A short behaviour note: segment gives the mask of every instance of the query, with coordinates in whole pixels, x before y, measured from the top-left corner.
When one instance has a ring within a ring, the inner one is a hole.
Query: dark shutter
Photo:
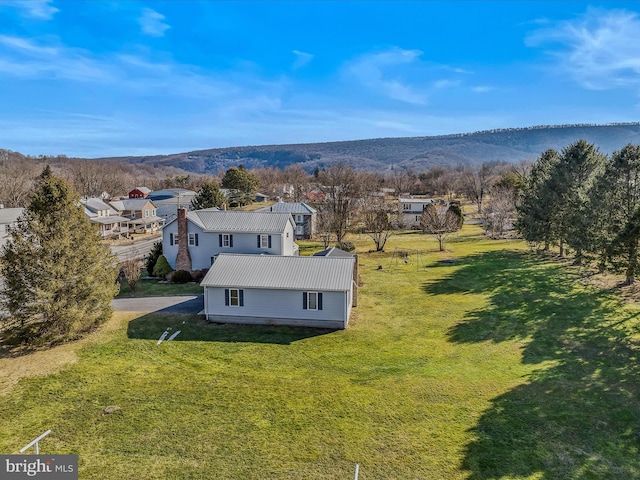
[[[307,300],[308,300],[307,296],[307,292],[303,292],[303,308],[305,311],[308,307],[307,306],[308,303]]]
[[[219,247],[222,247],[223,245],[223,238],[222,234],[219,234]]]
[[[233,245],[233,236],[231,233],[229,236],[229,245],[232,249]]]
[[[323,294],[319,292],[317,295],[317,308],[318,310],[322,310],[323,309],[323,305],[322,300]]]
[[[268,248],[271,248],[272,246],[271,235],[269,235],[268,238]]]
[[[229,289],[225,289],[225,306],[229,306],[230,302],[229,297],[230,299],[230,294]]]
[[[241,288],[239,291],[239,305],[240,307],[244,306],[244,292]]]
[[[198,246],[199,244],[198,234],[196,232],[195,237],[195,246]]]
[[[172,233],[170,233],[170,245],[173,245],[174,243],[174,234]]]
[[[257,247],[260,248],[261,246],[261,236],[259,235],[257,235]]]

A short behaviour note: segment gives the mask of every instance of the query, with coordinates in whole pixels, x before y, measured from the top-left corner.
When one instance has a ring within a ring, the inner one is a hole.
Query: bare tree
[[[492,189],[489,197],[486,203],[486,207],[483,212],[485,231],[493,237],[501,237],[511,222],[515,215],[515,195],[513,189],[499,185],[495,185]]]
[[[29,202],[30,195],[35,185],[34,180],[38,174],[37,170],[34,166],[27,162],[18,162],[7,160],[2,165],[0,172],[0,185],[3,185],[0,189],[0,203],[8,208],[25,207]]]
[[[376,251],[384,251],[385,244],[390,237],[396,233],[390,220],[391,215],[397,210],[393,204],[380,197],[373,197],[362,207],[362,219],[364,231],[374,242],[376,246]]]
[[[293,164],[286,167],[283,173],[283,175],[285,182],[290,183],[293,187],[293,198],[294,202],[300,202],[302,199],[304,194],[308,187],[310,179],[310,175],[305,171],[302,168],[299,164]]]
[[[494,178],[495,163],[483,163],[477,167],[465,167],[461,172],[460,181],[462,192],[467,198],[475,203],[477,208],[477,213],[482,213],[483,202],[486,194],[487,194],[490,186],[493,182]]]
[[[451,234],[460,230],[463,223],[463,217],[460,207],[456,205],[452,205],[441,207],[431,204],[423,212],[420,221],[420,225],[423,232],[433,235],[438,241],[440,251],[444,251],[444,246],[447,239]]]
[[[335,234],[337,243],[341,242],[346,234],[352,218],[353,211],[360,194],[360,187],[357,180],[358,178],[354,170],[350,167],[343,164],[337,164],[319,173],[318,177],[322,191],[326,194],[326,198],[323,203],[320,214],[327,226],[327,230]]]
[[[134,252],[125,259],[121,264],[121,273],[125,278],[128,285],[131,291],[135,291],[139,280],[141,276],[143,258],[139,256],[138,252],[134,250]]]

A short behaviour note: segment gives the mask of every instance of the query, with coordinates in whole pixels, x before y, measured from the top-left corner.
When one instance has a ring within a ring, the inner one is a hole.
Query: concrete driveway
[[[151,313],[152,312],[190,314],[196,314],[203,310],[204,306],[203,294],[197,295],[184,295],[128,298],[117,298],[112,301],[113,308],[118,311],[127,311]]]

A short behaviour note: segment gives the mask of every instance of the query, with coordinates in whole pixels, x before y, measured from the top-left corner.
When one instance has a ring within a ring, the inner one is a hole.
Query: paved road
[[[126,311],[144,312],[148,313],[152,312],[171,313],[198,314],[204,307],[203,294],[199,295],[182,295],[155,297],[123,298],[117,298],[112,301],[112,305],[115,310]]]
[[[117,256],[120,261],[124,260],[131,255],[140,256],[140,257],[145,256],[150,252],[154,244],[162,240],[162,237],[157,237],[137,242],[133,245],[119,246],[112,246],[111,249],[113,253]]]

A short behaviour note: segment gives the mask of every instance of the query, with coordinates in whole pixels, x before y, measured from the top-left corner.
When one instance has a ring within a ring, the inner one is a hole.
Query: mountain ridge
[[[155,166],[171,166],[195,173],[216,174],[233,166],[243,164],[248,168],[275,167],[282,168],[296,163],[309,172],[317,168],[326,168],[337,163],[345,163],[359,170],[372,170],[383,171],[398,168],[410,168],[419,172],[434,166],[476,165],[487,161],[504,161],[513,163],[525,160],[533,160],[548,148],[561,149],[580,138],[593,143],[604,153],[611,153],[629,143],[640,143],[640,122],[617,122],[604,124],[585,124],[541,125],[526,127],[496,129],[432,136],[408,137],[388,137],[345,141],[213,148],[165,155],[110,157],[98,160],[117,160],[129,163],[151,164]]]

